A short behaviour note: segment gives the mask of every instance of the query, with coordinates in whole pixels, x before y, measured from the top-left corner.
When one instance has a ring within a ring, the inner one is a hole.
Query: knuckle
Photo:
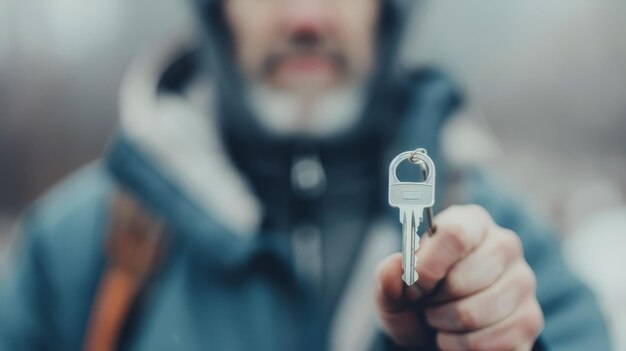
[[[545,326],[545,319],[542,312],[540,312],[539,317],[537,320],[536,327],[534,330],[534,332],[531,336],[535,339],[540,335],[543,330]]]
[[[462,205],[452,205],[448,207],[445,212],[447,213],[458,214],[458,212],[462,211],[462,210],[464,206]]]
[[[539,334],[540,334],[544,327],[545,322],[543,314],[539,305],[535,302],[532,309],[530,313],[528,313],[526,325],[527,325],[526,332],[528,337],[533,339],[537,338]]]
[[[429,308],[424,311],[424,315],[425,319],[429,326],[430,326],[436,329],[438,320],[437,316],[437,312],[435,309]]]
[[[454,309],[454,312],[461,327],[467,330],[472,330],[476,328],[478,324],[478,318],[476,314],[473,309],[468,306],[464,304],[457,304]]]
[[[539,335],[543,329],[544,325],[544,318],[541,309],[536,301],[530,305],[530,307],[527,306],[524,313],[519,314],[514,323],[510,327],[517,329],[521,337],[528,341],[534,341]]]
[[[452,296],[464,296],[467,290],[466,286],[467,286],[464,275],[453,269],[448,275],[446,279],[446,287],[449,292]]]
[[[444,277],[445,273],[440,269],[436,266],[430,265],[422,265],[418,264],[416,271],[419,275],[419,279],[423,281],[431,281],[436,282],[440,280]]]
[[[487,210],[483,207],[479,205],[475,204],[465,205],[465,210],[474,217],[479,219],[480,220],[485,222],[489,222],[491,221],[491,217]]]
[[[543,318],[536,318],[531,326],[528,330],[528,331],[527,335],[530,340],[535,340],[540,334],[543,329],[544,325],[544,321]]]
[[[537,287],[537,283],[535,275],[533,271],[529,265],[525,261],[520,268],[520,284],[524,292],[530,294],[534,294]]]
[[[467,335],[466,340],[467,349],[473,351],[485,350],[485,339],[480,336],[468,336]]]
[[[435,341],[437,349],[437,350],[444,351],[452,351],[453,347],[450,344],[450,340],[449,342],[450,337],[440,332],[436,333]]]
[[[442,236],[445,236],[444,241],[445,239],[446,244],[450,246],[452,250],[458,253],[462,253],[465,252],[466,244],[464,238],[464,234],[465,230],[460,223],[450,223],[446,228],[446,230],[442,232]]]
[[[504,251],[508,256],[513,257],[519,257],[523,256],[523,245],[521,240],[516,233],[509,229],[501,229],[501,235],[498,236],[500,241],[500,249]]]

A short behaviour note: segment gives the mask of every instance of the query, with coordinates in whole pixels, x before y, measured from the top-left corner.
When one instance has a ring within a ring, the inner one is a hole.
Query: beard
[[[299,32],[284,41],[277,41],[269,51],[258,73],[249,80],[247,86],[247,102],[261,125],[270,133],[282,136],[328,137],[344,132],[354,125],[362,114],[365,97],[365,77],[361,77],[352,70],[344,51],[340,43],[310,32]],[[275,78],[285,62],[294,59],[309,57],[324,60],[329,64],[332,74],[304,74],[294,80],[287,78],[286,85],[276,84]]]
[[[355,84],[329,89],[314,96],[309,96],[301,94],[296,91],[290,91],[277,89],[262,83],[249,83],[247,91],[247,102],[262,127],[271,134],[279,136],[330,137],[346,131],[356,124],[362,113],[364,102],[364,87],[360,84]]]

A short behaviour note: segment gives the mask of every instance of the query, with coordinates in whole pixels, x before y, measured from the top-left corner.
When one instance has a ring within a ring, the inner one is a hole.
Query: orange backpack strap
[[[142,288],[146,280],[155,269],[161,249],[163,233],[162,224],[159,220],[149,213],[127,193],[120,191],[115,194],[112,212],[112,225],[107,239],[106,256],[107,262],[95,298],[91,313],[84,345],[84,351],[111,351],[115,349],[125,321],[135,299]]]

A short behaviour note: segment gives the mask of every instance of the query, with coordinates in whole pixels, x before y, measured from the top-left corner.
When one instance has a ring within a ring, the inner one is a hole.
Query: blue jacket
[[[21,254],[15,272],[3,289],[0,304],[0,350],[81,350],[94,295],[105,266],[104,245],[111,215],[111,197],[116,187],[123,187],[165,220],[170,238],[164,262],[135,305],[125,325],[120,344],[121,350],[319,350],[329,348],[348,350],[393,348],[376,327],[371,291],[373,267],[379,259],[399,248],[400,238],[396,212],[372,222],[372,233],[356,259],[360,272],[354,272],[355,284],[346,284],[345,295],[334,322],[326,326],[318,316],[316,296],[310,293],[310,283],[298,276],[289,243],[279,237],[259,233],[259,205],[223,152],[215,126],[195,107],[193,87],[183,94],[154,94],[163,61],[140,64],[139,73],[132,73],[123,92],[121,130],[102,159],[80,171],[52,191],[27,212],[23,220]],[[566,267],[551,229],[539,222],[517,199],[477,170],[455,170],[444,167],[438,182],[439,204],[457,176],[462,175],[455,202],[483,205],[501,226],[514,230],[523,242],[526,257],[538,279],[537,295],[547,322],[538,344],[550,350],[609,350],[609,343],[603,319],[593,295]],[[438,165],[446,164],[439,151],[439,136],[443,122],[455,109],[459,102],[456,90],[445,76],[433,71],[423,71],[413,79],[410,105],[400,135],[388,155],[389,159],[397,152],[426,146]],[[385,191],[387,184],[380,184],[381,192]],[[175,125],[166,116],[177,118]]]

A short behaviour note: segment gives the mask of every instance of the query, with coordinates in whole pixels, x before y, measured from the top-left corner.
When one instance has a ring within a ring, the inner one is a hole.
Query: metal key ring
[[[389,168],[390,176],[396,182],[400,182],[397,176],[396,171],[399,164],[406,160],[425,169],[427,173],[427,177],[425,177],[424,183],[430,183],[435,174],[431,171],[435,169],[433,161],[428,156],[426,150],[422,148],[417,149],[412,151],[407,151],[400,154],[393,159],[390,165],[390,170]]]

